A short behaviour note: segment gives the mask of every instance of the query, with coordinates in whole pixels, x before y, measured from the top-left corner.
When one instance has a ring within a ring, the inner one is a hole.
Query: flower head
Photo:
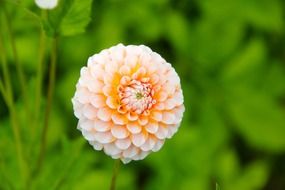
[[[58,2],[58,0],[35,0],[36,5],[40,8],[43,9],[53,9],[57,6]]]
[[[125,46],[121,44],[102,51],[89,58],[87,67],[82,68],[80,77],[76,87],[76,92],[72,100],[75,114],[79,120],[78,127],[81,131],[83,135],[96,150],[104,150],[105,153],[115,159],[120,158],[125,164],[132,160],[140,160],[147,156],[150,152],[159,150],[162,146],[166,138],[171,138],[178,128],[181,122],[184,110],[183,97],[179,77],[172,66],[168,63],[158,54],[154,52],[149,48],[143,45],[137,46],[133,45]]]

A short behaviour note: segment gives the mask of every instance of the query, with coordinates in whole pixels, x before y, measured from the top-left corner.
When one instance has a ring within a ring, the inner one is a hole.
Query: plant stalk
[[[20,130],[20,126],[17,119],[17,114],[14,100],[12,87],[10,79],[10,73],[8,68],[7,63],[6,57],[4,49],[2,45],[3,45],[2,35],[0,33],[0,52],[2,52],[1,59],[2,70],[3,68],[4,85],[1,81],[1,91],[6,102],[10,115],[10,120],[12,128],[13,136],[14,136],[18,162],[20,173],[22,177],[23,181],[25,181],[27,177],[27,169],[23,153],[21,135]]]
[[[110,190],[115,190],[116,186],[116,181],[118,174],[121,162],[118,158],[117,160],[115,160],[113,171],[113,173],[111,181]]]
[[[58,38],[56,37],[55,36],[52,40],[51,60],[49,68],[49,78],[47,94],[47,100],[45,113],[44,118],[44,124],[41,137],[41,141],[40,150],[37,167],[37,170],[39,170],[42,166],[44,159],[46,148],[46,140],[48,131],[50,115],[51,113],[52,103],[54,90],[56,75],[56,64],[57,52]]]
[[[44,31],[41,26],[40,30],[39,45],[39,57],[37,69],[36,83],[35,96],[34,116],[34,130],[38,121],[39,123],[39,118],[41,111],[41,105],[42,89],[43,71],[45,69],[43,69],[45,57],[46,45],[46,39]],[[45,14],[45,10],[43,10],[42,13],[43,17]]]
[[[16,45],[15,40],[11,23],[11,19],[9,18],[9,14],[4,5],[3,10],[5,19],[7,27],[7,29],[11,44],[13,56],[14,56],[14,60],[16,68],[16,72],[18,77],[22,94],[24,103],[27,113],[28,115],[29,111],[29,102],[27,94],[27,84],[25,76],[23,70],[22,66],[19,61],[18,56],[17,48]]]

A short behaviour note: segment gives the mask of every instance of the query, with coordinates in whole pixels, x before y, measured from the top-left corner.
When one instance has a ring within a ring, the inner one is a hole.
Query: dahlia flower
[[[157,151],[162,147],[166,138],[171,138],[176,132],[180,125],[184,111],[183,98],[179,77],[172,66],[168,63],[158,54],[154,52],[149,48],[143,45],[138,46],[134,45],[125,46],[120,44],[92,56],[88,60],[87,66],[81,69],[80,77],[76,86],[76,91],[72,100],[75,116],[79,119],[78,128],[82,133],[85,139],[97,150],[102,150],[108,155],[115,159],[121,159],[125,164],[133,160],[140,160],[146,157],[149,153]]]
[[[58,2],[58,0],[35,0],[36,5],[40,8],[43,9],[53,9],[57,6]]]

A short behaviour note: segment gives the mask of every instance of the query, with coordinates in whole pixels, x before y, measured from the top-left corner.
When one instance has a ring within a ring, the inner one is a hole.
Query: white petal
[[[75,116],[79,119],[80,118],[82,118],[82,112],[83,112],[82,110],[84,106],[84,104],[83,104],[78,101],[77,101],[75,97],[74,96],[71,100],[72,102]]]
[[[109,96],[108,98],[107,96],[106,105],[112,109],[116,109],[116,105],[114,101],[116,100],[114,98]]]
[[[164,141],[162,140],[158,140],[155,145],[152,149],[153,152],[156,152],[160,150],[164,143]]]
[[[87,87],[90,92],[96,93],[100,93],[102,92],[102,88],[104,84],[101,81],[94,77],[92,75],[90,72],[90,68],[83,67],[81,70],[81,75],[78,83],[83,87]]]
[[[144,144],[140,147],[143,151],[150,151],[154,146],[156,142],[153,138],[148,138]]]
[[[144,144],[147,138],[147,136],[142,133],[137,133],[139,134],[132,134],[131,137],[132,142],[135,146],[139,147]]]
[[[162,91],[160,92],[159,93],[159,97],[158,101],[161,102],[165,101],[166,100],[168,96],[167,92]]]
[[[183,116],[183,112],[184,114],[185,109],[184,105],[182,105],[178,107],[173,110],[174,114],[175,112],[176,118],[182,118]]]
[[[162,119],[162,113],[157,111],[152,111],[151,114],[151,118],[157,121],[161,121]]]
[[[103,90],[104,83],[100,81],[97,79],[93,78],[93,80],[89,80],[87,84],[86,84],[89,90],[94,93],[102,93],[102,88]]]
[[[127,117],[126,119],[125,115],[119,114],[118,112],[114,112],[116,113],[113,113],[111,117],[113,122],[118,125],[122,125],[127,124]]]
[[[94,149],[99,151],[102,150],[103,146],[102,144],[95,141],[89,141],[89,142],[93,147]]]
[[[175,93],[176,87],[175,89],[175,85],[173,85],[168,82],[164,83],[162,87],[167,93],[167,94],[171,95]]]
[[[140,159],[139,155],[141,154],[139,153],[135,155],[131,158],[134,160],[139,160]]]
[[[183,94],[181,89],[176,92],[175,93],[173,97],[175,99],[176,103],[176,105],[182,105],[184,101],[184,99]]]
[[[151,151],[141,151],[141,153],[139,155],[139,160],[141,160],[145,158],[150,152]]]
[[[148,122],[148,117],[145,117],[141,116],[140,118],[139,116],[138,123],[141,125],[146,125]]]
[[[82,132],[83,137],[84,136],[86,140],[91,141],[97,140],[96,139],[96,137],[94,132],[88,131],[83,129],[81,130]]]
[[[127,128],[132,134],[136,134],[141,132],[142,128],[138,123],[134,122],[133,123],[129,123],[127,124]]]
[[[133,112],[129,112],[127,115],[128,120],[132,121],[136,121],[138,119],[138,115],[137,114]]]
[[[98,132],[94,134],[94,140],[99,141],[97,142],[102,143],[104,144],[112,142],[114,139],[114,138],[110,132]]]
[[[79,123],[79,121],[76,128],[81,131],[82,129]]]
[[[129,66],[125,65],[124,65],[120,67],[119,72],[121,75],[129,75],[131,71]]]
[[[123,139],[127,137],[128,137],[129,133],[125,127],[123,126],[115,125],[117,126],[113,126],[111,129],[111,132],[113,136],[119,139]]]
[[[93,56],[92,56],[88,58],[87,65],[89,68],[92,68],[96,66],[96,62],[94,62]]]
[[[125,46],[121,45],[123,44],[119,44],[110,48],[109,49],[110,52],[112,57],[115,61],[120,62],[124,59],[125,51]]]
[[[106,85],[108,85],[112,83],[113,77],[110,73],[105,73],[103,77],[104,83]]]
[[[103,68],[104,68],[103,66],[95,62],[92,66],[89,66],[90,70],[90,75],[99,82],[101,83],[103,82],[104,74],[105,72]],[[97,92],[102,92],[102,87],[101,89],[97,89],[100,90]]]
[[[164,102],[165,109],[168,110],[172,110],[177,104],[175,100],[175,99],[172,98],[167,100]]]
[[[104,87],[102,89],[104,95],[107,96],[112,96],[113,88],[111,85],[104,85]]]
[[[150,81],[152,85],[156,84],[159,80],[159,75],[155,74],[152,74],[151,77]]]
[[[178,84],[180,84],[180,80],[177,74],[174,70],[173,67],[169,73],[169,76],[167,78],[169,82],[172,86],[174,86]]]
[[[89,100],[91,95],[89,91],[85,88],[83,87],[79,87],[76,92],[75,95],[75,99],[79,101],[80,103],[84,104],[89,103]]]
[[[116,61],[112,60],[108,62],[105,64],[105,72],[110,74],[114,74],[117,70],[118,72],[118,65]]]
[[[168,112],[163,112],[162,117],[161,123],[162,122],[166,124],[174,124],[175,118],[176,120],[174,113]]]
[[[168,131],[168,133],[167,138],[171,138],[177,131],[180,125],[181,124],[177,124],[169,126]]]
[[[37,0],[35,1],[38,7],[42,9],[53,9],[57,6],[58,2],[58,0]]]
[[[160,139],[165,139],[167,137],[168,133],[168,128],[165,126],[159,125],[158,131],[155,133],[156,137]]]
[[[107,143],[109,144],[105,144],[104,147],[104,152],[109,155],[115,155],[121,153],[121,150],[116,147],[113,143]]]
[[[111,127],[111,123],[109,122],[105,122],[101,120],[96,119],[94,122],[93,126],[95,130],[99,132],[103,132],[108,131]]]
[[[126,164],[132,161],[132,159],[128,158],[122,158],[121,161],[125,164]]]
[[[151,120],[153,121],[148,122],[148,124],[144,126],[145,128],[148,132],[153,134],[157,132],[158,130],[158,126],[159,128],[158,123],[158,122]]]
[[[139,150],[138,148],[134,146],[130,146],[129,148],[123,151],[123,157],[127,158],[131,158],[137,154],[138,154]]]
[[[80,128],[85,130],[88,131],[92,130],[94,126],[93,127],[93,123],[92,120],[79,120],[79,126]]]
[[[121,154],[121,153],[113,155],[110,156],[114,159],[118,159],[122,157]]]
[[[105,96],[96,94],[94,94],[90,96],[90,101],[92,105],[96,108],[101,108],[105,106],[106,106],[105,100],[106,100]]]
[[[129,147],[131,144],[131,140],[128,138],[124,138],[126,139],[118,139],[115,141],[115,145],[120,149],[124,150],[128,148],[129,148]]]
[[[160,111],[165,109],[165,104],[160,102],[159,102],[155,104],[154,109],[159,110],[160,110]]]
[[[100,108],[99,110],[98,108],[97,117],[103,121],[110,121],[111,119],[111,114],[112,114],[110,109],[108,108]]]
[[[84,116],[87,118],[92,120],[92,119],[96,118],[97,114],[97,109],[92,106],[89,104],[85,104],[83,107],[82,111]]]
[[[109,55],[108,51],[104,50],[103,50],[98,54],[94,54],[92,57],[94,62],[100,65],[102,65],[107,62],[108,62],[108,53]]]

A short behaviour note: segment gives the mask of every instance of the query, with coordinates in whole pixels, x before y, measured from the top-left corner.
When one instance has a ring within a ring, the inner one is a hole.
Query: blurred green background
[[[76,128],[77,120],[73,114],[71,99],[75,91],[75,85],[79,77],[80,68],[86,65],[88,57],[101,50],[120,43],[126,44],[144,44],[160,54],[173,65],[181,78],[186,110],[182,124],[178,132],[172,139],[168,140],[159,152],[150,154],[146,159],[121,166],[116,187],[121,190],[129,189],[150,190],[206,190],[215,189],[215,182],[219,183],[222,190],[285,190],[285,8],[285,0],[146,0],[142,1],[122,0],[93,0],[91,11],[91,20],[84,33],[72,36],[66,35],[60,36],[57,60],[56,83],[49,128],[47,135],[47,146],[43,165],[39,171],[35,169],[40,146],[44,112],[46,105],[46,91],[50,58],[49,54],[51,39],[47,37],[43,77],[44,81],[39,116],[39,122],[35,125],[29,121],[35,114],[33,109],[30,113],[25,111],[20,89],[20,81],[17,77],[14,57],[8,34],[7,24],[11,24],[12,32],[15,39],[19,63],[22,65],[27,82],[28,97],[32,106],[34,102],[39,54],[39,43],[41,24],[27,9],[38,15],[41,11],[32,0],[22,1],[22,5],[8,0],[1,0],[0,5],[1,20],[0,29],[3,42],[0,57],[5,53],[12,81],[25,161],[27,165],[27,180],[22,180],[19,173],[16,149],[7,105],[0,95],[0,189],[48,189],[103,190],[109,188],[114,160],[107,156],[102,152],[94,151]],[[73,0],[88,13],[86,1]],[[81,22],[81,17],[70,24],[74,30],[78,29],[77,22]],[[8,22],[4,20],[3,6],[8,13]],[[73,17],[85,14],[79,11]],[[1,77],[3,81],[3,70],[1,66]],[[44,25],[48,33],[49,26]]]

